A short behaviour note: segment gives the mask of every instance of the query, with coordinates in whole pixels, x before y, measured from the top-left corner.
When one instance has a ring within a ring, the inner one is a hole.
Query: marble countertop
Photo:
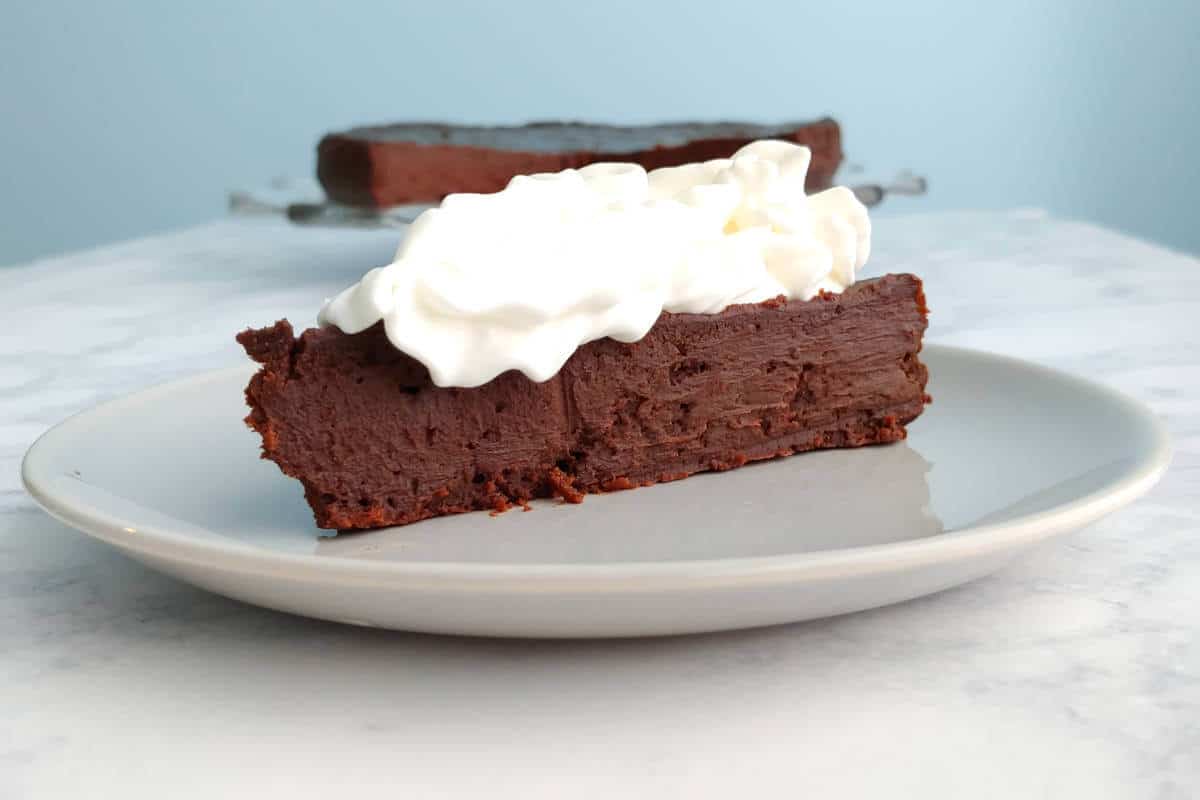
[[[290,798],[395,795],[402,786],[418,797],[650,797],[1191,798],[1200,791],[1200,261],[1096,227],[1018,211],[879,218],[871,271],[914,271],[925,277],[933,314],[929,339],[1020,356],[1102,381],[1150,403],[1172,432],[1177,455],[1164,480],[1142,501],[982,581],[907,604],[815,623],[718,635],[642,641],[546,642],[455,639],[345,627],[248,607],[158,575],[46,517],[19,488],[18,461],[32,440],[60,418],[118,394],[243,359],[231,335],[251,323],[312,319],[321,299],[391,258],[397,232],[295,228],[271,219],[231,219],[175,233],[0,270],[5,325],[0,330],[0,797],[227,798],[278,792]]]

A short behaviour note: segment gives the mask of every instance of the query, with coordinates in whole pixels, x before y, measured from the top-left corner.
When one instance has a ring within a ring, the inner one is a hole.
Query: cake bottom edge
[[[409,509],[389,507],[385,499],[358,510],[347,510],[342,504],[329,501],[322,488],[302,475],[293,475],[304,487],[305,496],[319,528],[347,533],[406,525],[437,517],[485,511],[494,516],[514,509],[531,510],[530,501],[552,499],[571,504],[583,503],[587,496],[652,487],[709,472],[722,472],[822,450],[863,448],[893,444],[907,439],[907,425],[921,415],[925,403],[906,407],[848,426],[794,433],[743,452],[735,452],[698,464],[680,464],[658,468],[655,475],[620,475],[603,480],[582,478],[568,458],[554,463],[503,470],[499,474],[477,478],[469,484],[436,488]],[[265,452],[262,458],[275,461]]]

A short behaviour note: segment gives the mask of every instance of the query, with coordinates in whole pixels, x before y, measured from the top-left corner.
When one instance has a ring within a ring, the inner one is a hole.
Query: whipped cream
[[[809,299],[822,290],[838,293],[853,283],[871,248],[868,212],[848,188],[837,187],[807,197],[803,188],[811,156],[808,147],[764,139],[743,147],[731,158],[647,171],[633,163],[600,163],[560,172],[514,177],[505,189],[493,194],[454,194],[415,219],[392,264],[369,271],[361,281],[325,303],[318,320],[353,335],[383,320],[388,338],[397,348],[423,363],[438,386],[476,387],[513,368],[538,382],[550,379],[581,344],[606,336],[628,343],[643,338],[662,312],[718,313],[732,304],[758,302],[778,296]]]

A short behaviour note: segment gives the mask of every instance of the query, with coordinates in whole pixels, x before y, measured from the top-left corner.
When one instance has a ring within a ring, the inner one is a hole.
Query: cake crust
[[[637,162],[648,170],[730,156],[740,147],[758,139],[776,138],[807,146],[813,151],[805,188],[812,193],[829,187],[842,158],[840,127],[833,119],[822,120],[768,126],[748,123],[687,123],[628,127],[574,123],[538,123],[513,127],[454,126],[436,123],[412,123],[359,128],[326,135],[318,145],[317,176],[330,200],[347,205],[377,207],[440,201],[445,195],[457,192],[491,193],[502,190],[514,175],[559,171],[601,161]]]
[[[664,313],[644,339],[628,344],[605,338],[581,346],[553,379],[539,384],[512,370],[475,389],[435,387],[423,365],[391,346],[380,324],[352,336],[333,328],[307,330],[297,337],[288,321],[239,334],[238,340],[261,367],[245,391],[251,411],[245,422],[262,436],[262,455],[302,483],[319,528],[358,529],[405,524],[436,516],[476,510],[500,511],[542,496],[580,502],[585,494],[629,489],[809,450],[881,444],[900,440],[926,403],[927,370],[918,358],[927,316],[921,280],[908,274],[858,282],[839,295],[823,294],[809,301],[783,300],[732,306],[717,315]]]

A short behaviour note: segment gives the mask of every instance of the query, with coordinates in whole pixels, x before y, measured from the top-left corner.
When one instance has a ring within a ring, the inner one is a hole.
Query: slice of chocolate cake
[[[581,346],[553,378],[539,384],[512,370],[477,388],[437,387],[423,365],[394,347],[379,324],[352,336],[332,328],[307,330],[297,339],[287,321],[237,337],[262,368],[247,388],[250,426],[262,435],[263,455],[302,483],[320,528],[355,529],[404,524],[435,516],[482,509],[501,510],[534,498],[557,496],[575,503],[586,493],[627,489],[814,449],[881,444],[905,438],[905,426],[924,410],[927,372],[918,357],[927,316],[921,281],[910,275],[893,275],[854,284],[840,295],[824,293],[813,299],[730,306],[718,315],[664,313],[645,337],[631,344],[603,338]]]
[[[514,175],[553,172],[599,162],[630,162],[652,169],[728,157],[752,140],[777,139],[809,147],[813,155],[806,182],[809,192],[828,188],[842,159],[840,128],[833,119],[824,119],[812,122],[765,125],[749,123],[684,123],[627,127],[578,123],[538,123],[514,127],[479,127],[426,123],[413,123],[366,127],[326,135],[318,145],[317,175],[330,200],[346,205],[378,207],[440,201],[445,195],[458,192],[485,193],[501,191]]]
[[[839,186],[810,196],[805,188],[812,152],[789,141],[763,140],[744,146],[730,156],[648,171],[636,163],[607,163],[513,178],[500,193],[452,195],[414,221],[393,263],[375,269],[323,305],[316,327],[296,338],[289,322],[241,333],[239,340],[261,367],[246,389],[250,426],[262,436],[263,454],[301,482],[320,527],[354,529],[403,524],[435,516],[481,509],[499,510],[545,496],[577,502],[587,493],[627,489],[809,450],[896,442],[925,405],[926,370],[918,358],[927,315],[920,279],[906,274],[855,282],[870,252],[871,220],[852,192]]]

